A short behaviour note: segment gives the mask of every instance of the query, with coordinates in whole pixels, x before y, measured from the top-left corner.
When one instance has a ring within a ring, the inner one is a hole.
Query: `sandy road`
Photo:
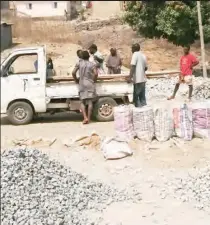
[[[105,161],[101,153],[92,149],[85,149],[81,147],[73,148],[68,148],[64,146],[63,141],[87,134],[89,134],[94,131],[103,136],[110,136],[114,135],[113,123],[93,123],[86,126],[81,124],[81,115],[77,114],[58,114],[60,115],[47,116],[35,120],[32,124],[24,126],[11,126],[4,116],[1,119],[1,143],[2,149],[11,146],[11,141],[15,139],[28,138],[32,139],[40,137],[47,138],[57,138],[57,141],[50,147],[41,147],[39,148],[50,156],[50,157],[59,161],[63,164],[70,166],[75,170],[89,177],[89,179],[98,180],[122,188],[134,188],[142,193],[142,200],[141,204],[128,203],[112,204],[104,211],[102,215],[91,215],[94,216],[102,216],[104,220],[103,225],[110,221],[114,224],[123,221],[122,225],[134,225],[141,224],[150,225],[154,224],[179,225],[189,224],[194,225],[207,225],[210,220],[210,215],[207,214],[194,208],[188,203],[184,203],[176,199],[172,196],[169,196],[165,199],[161,198],[158,192],[161,187],[163,180],[163,175],[170,177],[175,173],[184,173],[190,168],[195,166],[202,167],[210,160],[209,142],[198,139],[194,139],[188,143],[185,150],[178,148],[170,141],[163,143],[153,141],[151,150],[146,150],[144,143],[138,142],[133,156],[117,161]],[[183,218],[183,220],[177,220],[177,218]]]

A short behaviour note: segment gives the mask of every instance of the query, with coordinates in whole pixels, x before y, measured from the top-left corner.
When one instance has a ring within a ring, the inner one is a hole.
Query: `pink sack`
[[[117,136],[123,140],[127,140],[128,141],[134,138],[135,135],[133,127],[132,109],[132,106],[122,105],[120,106],[114,107],[114,125]]]
[[[182,138],[187,141],[193,140],[192,139],[193,135],[193,131],[192,114],[192,110],[188,108],[189,107],[185,104],[184,104],[179,108],[174,108],[173,111],[173,117],[175,132],[178,137]]]
[[[198,103],[193,105],[192,116],[193,114],[193,119],[194,135],[197,137],[205,138],[209,138],[210,140],[210,104],[206,103]]]

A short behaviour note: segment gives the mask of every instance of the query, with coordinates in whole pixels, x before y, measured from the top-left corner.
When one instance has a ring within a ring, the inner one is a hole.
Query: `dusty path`
[[[63,145],[63,142],[85,134],[89,134],[94,131],[103,136],[109,136],[114,135],[113,127],[113,123],[93,123],[87,126],[81,125],[81,116],[77,114],[67,115],[62,115],[48,116],[41,119],[37,119],[34,123],[26,126],[11,126],[4,117],[1,121],[2,125],[1,142],[2,148],[11,146],[11,140],[23,138],[57,138],[57,141],[50,147],[39,147],[51,157],[94,180],[99,180],[105,183],[123,188],[134,188],[142,193],[142,200],[140,204],[128,203],[112,204],[106,209],[102,215],[95,214],[91,216],[101,216],[105,219],[100,225],[111,224],[120,224],[121,221],[123,225],[136,225],[141,224],[150,225],[154,224],[179,225],[185,224],[198,225],[205,225],[209,224],[210,216],[206,213],[193,208],[191,204],[183,202],[170,195],[164,198],[160,194],[165,178],[169,179],[176,174],[185,174],[191,168],[195,166],[202,167],[210,160],[209,142],[199,139],[195,139],[187,145],[186,149],[182,150],[178,148],[170,141],[161,144],[154,141],[150,150],[146,150],[144,143],[138,142],[137,147],[134,153],[134,156],[116,161],[105,161],[101,153],[92,149],[85,149],[81,147],[73,148],[68,148]]]

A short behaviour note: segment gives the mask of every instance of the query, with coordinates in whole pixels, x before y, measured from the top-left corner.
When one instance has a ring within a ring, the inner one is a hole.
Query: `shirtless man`
[[[190,47],[188,46],[183,48],[184,55],[181,57],[180,62],[180,72],[179,79],[178,83],[176,83],[173,95],[168,98],[168,100],[174,99],[177,92],[181,83],[185,83],[188,84],[189,88],[189,101],[190,101],[192,97],[193,87],[193,77],[192,73],[193,71],[193,67],[195,67],[199,62],[196,58],[195,56],[190,53]]]

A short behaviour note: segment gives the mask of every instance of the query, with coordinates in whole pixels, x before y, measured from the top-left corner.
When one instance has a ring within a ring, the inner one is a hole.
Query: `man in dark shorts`
[[[95,100],[96,96],[96,86],[95,84],[98,76],[96,67],[94,63],[89,61],[89,59],[90,55],[89,55],[88,51],[83,51],[82,56],[83,54],[83,60],[80,60],[76,65],[72,73],[72,75],[76,83],[79,84],[79,95],[81,102],[81,110],[83,115],[84,121],[83,119],[83,124],[87,124],[90,122],[93,108],[93,101]],[[76,74],[79,69],[79,78],[77,78]]]

